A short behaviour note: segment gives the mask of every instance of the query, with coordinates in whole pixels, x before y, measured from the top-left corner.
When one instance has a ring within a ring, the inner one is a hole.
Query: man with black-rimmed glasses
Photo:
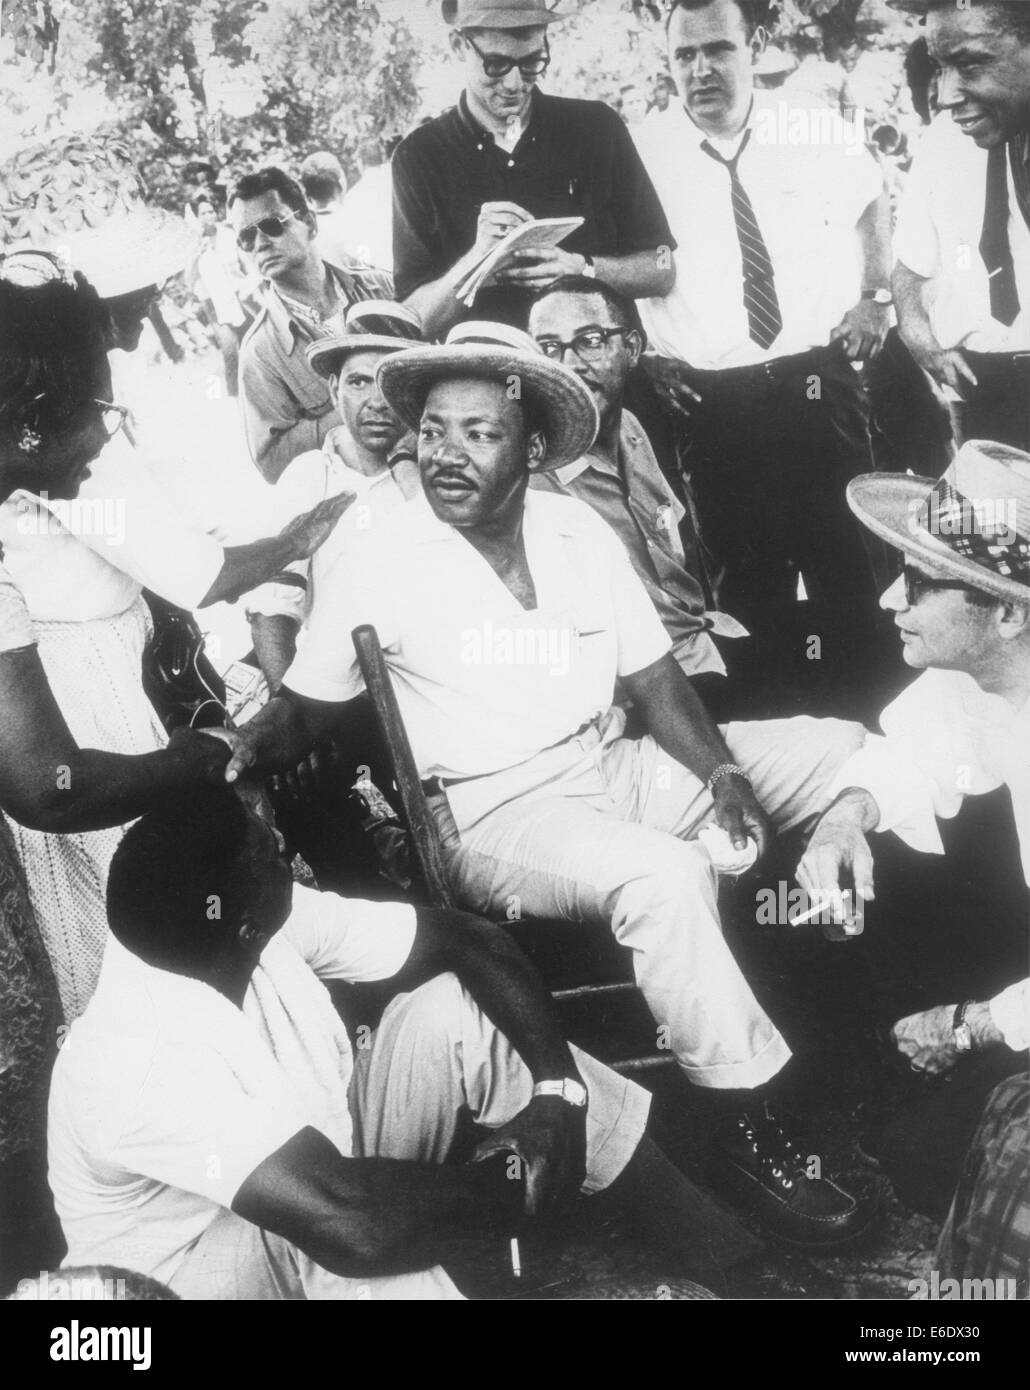
[[[565,274],[595,274],[629,297],[666,294],[673,286],[672,241],[663,210],[622,120],[606,105],[546,95],[536,89],[551,60],[547,26],[566,16],[538,0],[444,0],[444,20],[452,26],[451,49],[465,68],[466,84],[457,106],[409,134],[394,154],[394,253],[397,295],[420,315],[427,337],[439,337],[462,318],[497,321],[524,328],[532,295]],[[560,247],[514,254],[467,307],[454,293],[475,262],[509,231],[530,218],[582,216],[585,222]]]

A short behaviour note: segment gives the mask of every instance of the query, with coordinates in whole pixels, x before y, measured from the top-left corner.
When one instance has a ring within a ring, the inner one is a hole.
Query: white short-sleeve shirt
[[[407,904],[361,902],[296,886],[290,919],[264,950],[241,1009],[206,984],[150,966],[110,938],[96,994],[60,1049],[51,1086],[48,1141],[51,1185],[67,1242],[69,1264],[107,1263],[131,1268],[165,1281],[173,1278],[185,1255],[260,1163],[307,1125],[322,1131],[344,1156],[352,1151],[347,1093],[353,1067],[349,1039],[320,980],[371,981],[393,977],[409,956],[416,929],[415,911]]]
[[[361,624],[374,625],[394,679],[401,711],[422,776],[472,777],[515,766],[565,739],[610,707],[616,680],[651,666],[671,649],[670,640],[620,540],[594,510],[576,499],[530,490],[525,502],[524,543],[539,607],[525,611],[480,553],[454,528],[439,521],[423,498],[413,502],[387,527],[357,541],[319,583],[306,641],[284,679],[288,689],[314,700],[342,703],[364,689],[350,633]]]
[[[1009,168],[1009,238],[1022,310],[1012,325],[1006,326],[991,316],[988,272],[979,250],[986,207],[988,152],[964,135],[948,113],[942,113],[924,134],[918,147],[899,208],[895,245],[896,258],[917,275],[927,279],[926,304],[932,332],[943,348],[964,347],[976,352],[1013,352],[1030,350],[1030,230],[1021,215]]]
[[[857,225],[863,213],[883,192],[883,176],[860,134],[837,113],[790,92],[756,92],[749,124],[751,133],[737,166],[772,262],[783,329],[767,350],[751,340],[743,297],[740,243],[734,219],[729,171],[701,149],[705,135],[676,100],[659,116],[640,125],[636,135],[638,149],[660,197],[676,242],[677,282],[667,296],[640,300],[640,310],[653,348],[704,370],[729,369],[799,353],[827,344],[831,330],[860,298],[862,267]],[[742,139],[712,142],[724,159],[734,156]]]

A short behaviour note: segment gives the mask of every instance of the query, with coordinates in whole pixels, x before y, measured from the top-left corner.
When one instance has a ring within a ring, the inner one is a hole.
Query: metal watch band
[[[579,1082],[571,1078],[566,1078],[559,1080],[550,1080],[536,1083],[533,1088],[533,1097],[555,1097],[560,1098],[569,1104],[578,1107],[586,1106],[587,1100],[587,1093],[585,1087]]]
[[[710,793],[714,793],[715,787],[720,780],[726,776],[735,775],[744,779],[750,788],[751,781],[746,771],[738,765],[731,763],[725,763],[717,766],[707,781],[707,787]]]
[[[968,1009],[974,1001],[967,1000],[957,1005],[953,1017],[953,1037],[956,1050],[962,1052],[968,1052],[972,1050],[972,1036],[970,1027],[965,1017]]]

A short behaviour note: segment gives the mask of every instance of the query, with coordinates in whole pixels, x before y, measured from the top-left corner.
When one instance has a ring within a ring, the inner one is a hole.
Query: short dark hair
[[[0,255],[0,434],[16,440],[24,429],[38,430],[42,435],[58,434],[87,401],[97,396],[107,373],[108,312],[92,286],[76,271],[73,284],[62,280],[28,287],[3,279],[3,259]]]
[[[1030,43],[1030,7],[1025,0],[969,0],[968,8],[986,8],[996,13],[1004,29],[1023,42]],[[898,0],[897,7],[923,15],[946,6],[954,8],[955,0]]]
[[[215,954],[229,933],[235,931],[248,898],[248,880],[240,865],[247,841],[249,818],[241,799],[228,787],[209,787],[172,797],[131,825],[116,850],[110,866],[107,888],[107,909],[109,926],[120,942],[153,966],[175,969],[185,961],[202,962]]]
[[[758,28],[770,29],[773,22],[773,10],[770,0],[733,0],[741,12],[744,20],[747,36],[749,40],[753,37]],[[669,7],[666,19],[666,34],[675,12],[680,9],[694,11],[708,8],[716,0],[673,0]]]
[[[268,166],[244,175],[238,180],[229,197],[230,206],[236,201],[248,201],[268,193],[276,193],[285,205],[311,222],[312,218],[311,210],[300,184],[279,167]]]
[[[534,305],[558,293],[592,295],[602,299],[620,327],[635,331],[640,335],[642,344],[646,347],[647,337],[636,302],[601,279],[580,275],[566,275],[560,277],[534,296],[532,303]]]

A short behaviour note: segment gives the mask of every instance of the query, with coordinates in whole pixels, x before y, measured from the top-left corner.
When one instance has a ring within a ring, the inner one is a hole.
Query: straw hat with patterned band
[[[1002,600],[1030,603],[1030,453],[988,441],[970,441],[964,444],[943,476],[936,481],[908,474],[871,474],[859,476],[848,485],[847,498],[853,513],[876,535],[915,560],[935,577],[959,581]]]
[[[516,382],[521,399],[532,402],[543,413],[546,447],[544,458],[534,471],[549,471],[579,459],[591,446],[599,428],[598,412],[590,391],[570,369],[547,358],[529,335],[504,324],[467,322],[453,328],[444,344],[406,350],[388,357],[379,365],[378,378],[386,400],[410,428],[418,430],[430,388],[439,380],[469,378],[497,382],[509,388]]]
[[[500,30],[543,27],[568,18],[572,12],[548,5],[542,0],[443,0],[442,13],[444,21],[448,26],[459,30],[470,29],[483,29]]]
[[[305,350],[308,361],[318,375],[327,379],[337,374],[343,358],[355,352],[376,351],[396,352],[423,341],[421,321],[413,311],[398,303],[382,300],[358,301],[350,307],[345,318],[346,333],[312,342]],[[387,323],[390,331],[362,332],[362,325],[368,320],[380,329]]]

